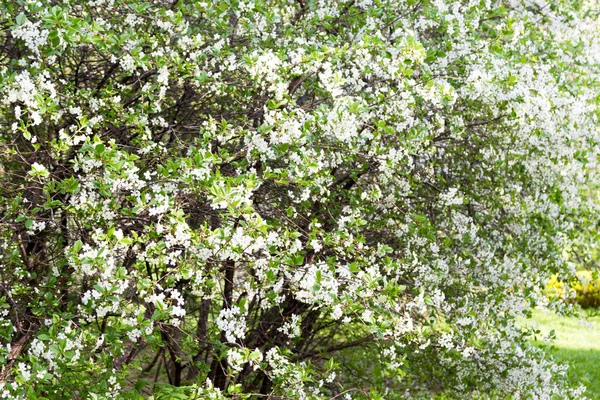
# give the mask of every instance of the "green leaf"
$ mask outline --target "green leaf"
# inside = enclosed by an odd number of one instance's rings
[[[27,19],[27,18],[24,13],[20,13],[16,18],[16,22],[18,25],[22,25]]]
[[[141,379],[136,383],[134,387],[136,391],[140,392],[148,383],[148,381]]]
[[[79,253],[79,252],[82,248],[83,244],[81,240],[78,240],[74,243],[73,248],[73,249],[75,253]]]
[[[101,143],[100,143],[96,145],[94,149],[96,154],[98,155],[102,155],[104,153],[105,149],[105,145]]]

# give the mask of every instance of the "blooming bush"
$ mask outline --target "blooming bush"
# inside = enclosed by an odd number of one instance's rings
[[[549,273],[570,273],[561,259],[576,225],[581,188],[597,165],[599,18],[593,1],[527,0],[357,0],[153,0],[35,1],[15,0],[0,4],[2,49],[0,53],[0,255],[0,398],[14,399],[260,398],[324,399],[339,398],[582,398],[582,391],[566,383],[566,372],[529,345],[514,320],[528,312]]]

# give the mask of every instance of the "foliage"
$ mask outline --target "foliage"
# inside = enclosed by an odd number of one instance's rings
[[[577,271],[576,276],[567,283],[559,280],[556,274],[552,276],[546,287],[546,295],[552,298],[557,298],[569,302],[574,302],[585,308],[596,308],[600,306],[600,279],[597,274],[590,271]]]
[[[561,259],[581,216],[581,189],[597,166],[599,27],[594,1],[526,0],[358,0],[178,0],[5,1],[0,3],[2,49],[0,53],[0,339],[0,397],[18,399],[256,398],[270,396],[296,399],[437,397],[442,398],[581,398],[583,389],[568,387],[565,370],[546,359],[514,322],[538,300],[537,293],[549,273],[573,274]],[[349,353],[365,355],[343,364]]]

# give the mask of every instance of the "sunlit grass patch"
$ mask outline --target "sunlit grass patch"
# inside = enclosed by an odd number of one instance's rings
[[[541,310],[533,310],[533,322],[538,324],[542,336],[547,336],[553,330],[557,338],[548,351],[557,361],[569,363],[570,367],[569,374],[572,381],[584,384],[588,389],[588,396],[593,399],[600,399],[600,317],[596,316],[584,315],[585,318],[567,317],[557,315],[553,312]]]

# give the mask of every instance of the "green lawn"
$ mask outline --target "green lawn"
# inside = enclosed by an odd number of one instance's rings
[[[567,362],[571,365],[570,376],[573,381],[583,383],[588,389],[588,396],[593,399],[600,399],[600,317],[596,316],[584,318],[582,324],[576,317],[562,317],[548,311],[534,310],[533,321],[539,324],[542,335],[546,336],[551,330],[555,330],[556,338],[554,344],[549,351],[558,361]]]

